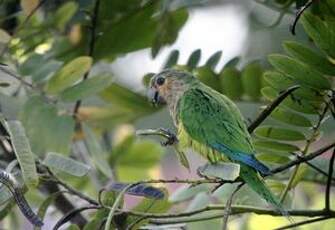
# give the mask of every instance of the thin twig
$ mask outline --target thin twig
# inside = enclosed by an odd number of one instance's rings
[[[226,206],[224,205],[209,205],[209,206],[199,209],[188,212],[177,213],[163,214],[151,213],[147,213],[132,211],[125,211],[125,213],[134,216],[145,216],[151,219],[172,219],[176,218],[187,217],[206,212],[217,210],[225,210]],[[240,205],[236,205],[231,207],[231,215],[234,215],[246,213],[253,213],[263,215],[281,216],[283,215],[275,210],[250,206]],[[292,216],[304,216],[308,217],[325,216],[330,216],[335,218],[335,211],[331,210],[328,211],[323,209],[321,210],[288,210],[288,214]],[[222,213],[221,216],[222,218]]]
[[[114,216],[114,214],[117,210],[118,207],[122,201],[122,199],[124,195],[131,187],[135,186],[139,183],[133,183],[135,184],[130,184],[125,187],[118,195],[115,200],[113,205],[110,209],[105,226],[104,230],[109,230],[111,228],[111,224]]]
[[[299,85],[295,85],[282,92],[273,102],[266,106],[266,107],[254,121],[249,125],[248,129],[249,133],[251,133],[265,120],[280,103],[294,91],[300,87]]]
[[[92,57],[94,52],[95,45],[96,39],[96,29],[98,20],[98,16],[99,10],[100,0],[95,0],[95,1],[92,18],[92,25],[89,27],[91,31],[90,36],[90,38],[88,50],[87,52],[88,56]],[[81,100],[77,100],[73,111],[73,117],[76,118],[77,114],[82,102]],[[84,74],[83,79],[84,82],[87,79],[90,72],[90,70],[89,70]]]
[[[312,5],[313,1],[314,0],[311,0],[309,1],[302,7],[296,12],[296,15],[294,20],[291,26],[290,25],[290,30],[293,35],[295,35],[295,29],[298,22],[300,18],[304,11]]]
[[[335,150],[334,148],[329,164],[328,177],[326,189],[325,196],[325,210],[330,210],[330,197],[331,181],[333,180],[331,180],[333,173],[334,168],[335,154]]]
[[[241,183],[241,184],[237,186],[237,187],[232,193],[226,203],[226,207],[224,211],[223,221],[223,225],[222,229],[225,230],[227,229],[228,225],[228,220],[230,213],[232,202],[235,195],[241,188],[244,184],[245,183]]]
[[[315,126],[313,126],[313,130],[310,136],[306,141],[306,144],[302,152],[302,155],[306,155],[308,152],[311,145],[315,139],[316,136],[326,114],[328,110],[330,105],[329,103],[325,103],[325,106],[320,115],[319,113],[319,118]],[[289,179],[287,184],[280,197],[280,202],[282,202],[284,201],[286,196],[292,187],[292,185],[296,176],[298,173],[300,166],[300,164],[298,164],[294,169]]]
[[[270,171],[274,174],[287,170],[287,169],[292,167],[311,160],[321,155],[330,149],[334,147],[335,147],[335,142],[333,143],[328,145],[308,155],[304,157],[299,157],[299,158],[288,163],[284,165],[278,167]]]
[[[310,162],[306,161],[307,162],[303,162],[307,165],[316,171],[325,176],[328,177],[328,173],[317,166]],[[301,156],[295,153],[292,153],[298,158],[302,158]],[[334,181],[335,181],[335,178],[334,177],[330,178]]]
[[[75,216],[79,214],[84,211],[89,210],[95,209],[99,209],[102,207],[100,206],[85,206],[87,207],[77,208],[79,209],[74,209],[65,214],[55,225],[53,228],[53,230],[57,230],[58,229],[64,224],[69,221]]]
[[[47,168],[47,170],[51,177],[54,182],[60,185],[66,189],[71,194],[75,195],[84,200],[93,205],[98,205],[99,203],[93,199],[82,193],[78,191],[71,186],[62,181],[58,178]]]
[[[295,223],[282,227],[274,229],[275,230],[281,230],[293,228],[304,225],[317,222],[332,218],[335,218],[331,216],[324,216],[322,217],[317,218],[313,219],[310,219],[308,220]]]
[[[8,66],[2,65],[0,65],[0,70],[10,76],[14,78],[23,84],[27,86],[32,89],[38,89],[35,86],[30,83],[26,81],[21,77],[20,77],[8,69]]]

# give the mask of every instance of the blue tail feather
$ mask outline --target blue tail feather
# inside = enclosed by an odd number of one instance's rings
[[[265,165],[258,161],[254,156],[254,155],[238,151],[234,151],[230,149],[224,145],[222,144],[216,143],[212,145],[213,148],[220,152],[224,153],[230,160],[240,162],[245,164],[253,168],[264,176],[272,174],[269,168]]]

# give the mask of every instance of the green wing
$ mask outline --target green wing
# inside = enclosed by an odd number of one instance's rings
[[[243,117],[234,103],[224,96],[206,86],[200,84],[195,87],[193,87],[186,91],[180,101],[178,107],[179,120],[183,125],[186,131],[191,138],[207,146],[216,150],[221,153],[226,155],[232,161],[246,164],[265,175],[269,174],[270,170],[264,165],[256,159],[253,155],[255,151],[251,142],[251,138],[243,121]]]
[[[250,154],[254,152],[250,136],[248,132],[242,116],[235,104],[226,97],[207,87],[202,85],[192,88],[185,92],[179,103],[178,111],[179,117],[189,135],[194,139],[204,144],[208,144],[215,140],[225,145],[232,150],[242,151]]]

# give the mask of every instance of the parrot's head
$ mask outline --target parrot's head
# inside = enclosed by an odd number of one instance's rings
[[[153,104],[165,104],[165,103],[169,104],[176,103],[182,94],[188,89],[190,85],[195,79],[191,74],[185,71],[172,69],[167,69],[155,75],[151,78],[150,87],[148,95]]]

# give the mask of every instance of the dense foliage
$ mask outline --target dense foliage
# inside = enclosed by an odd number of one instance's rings
[[[100,63],[111,63],[125,54],[147,48],[151,49],[151,54],[154,59],[163,47],[174,43],[181,29],[188,19],[188,9],[199,2],[185,1],[123,0],[61,1],[27,0],[5,0],[0,11],[0,61],[0,167],[10,178],[0,179],[6,186],[0,186],[0,219],[19,230],[21,214],[15,209],[15,205],[22,206],[15,196],[17,190],[22,191],[32,207],[38,206],[37,214],[42,220],[48,217],[51,207],[58,213],[55,229],[64,224],[73,223],[67,229],[133,229],[154,224],[166,225],[185,222],[193,230],[207,225],[217,229],[227,222],[229,214],[253,213],[279,215],[266,207],[265,203],[245,185],[233,198],[232,194],[239,182],[234,164],[205,168],[208,179],[162,178],[158,180],[151,180],[152,171],[156,170],[165,151],[158,141],[137,136],[133,125],[137,121],[162,109],[154,107],[148,102],[144,92],[135,92],[117,82],[112,73],[99,67]],[[335,218],[330,202],[330,189],[335,180],[331,173],[335,153],[330,159],[317,157],[334,148],[335,143],[323,136],[323,126],[324,122],[335,123],[335,0],[317,1],[303,13],[299,21],[303,28],[299,32],[309,39],[297,39],[283,42],[284,53],[269,54],[266,65],[264,60],[246,62],[240,57],[233,58],[218,71],[217,67],[222,55],[221,51],[216,52],[200,66],[201,50],[196,46],[185,64],[179,62],[179,50],[171,52],[162,68],[176,68],[190,71],[204,83],[235,101],[258,106],[262,103],[268,105],[265,109],[261,107],[258,118],[249,124],[257,152],[257,158],[271,167],[274,174],[266,180],[268,185],[282,200],[292,216],[319,217],[326,219]],[[325,199],[323,208],[314,211],[308,202],[300,206],[295,204],[293,191],[298,185],[306,182],[322,187]],[[293,9],[302,7],[309,2],[298,0],[273,0],[260,2],[282,14],[289,14]],[[130,208],[126,204],[125,194],[140,197],[139,203]],[[170,195],[165,187],[167,183],[184,184]],[[187,158],[183,153],[179,153],[181,164],[190,168]],[[143,78],[143,84],[146,88],[153,73],[148,73]],[[240,226],[247,223],[246,219],[239,218]],[[307,196],[316,196],[315,192],[308,192]],[[151,185],[159,183],[160,188]]]

